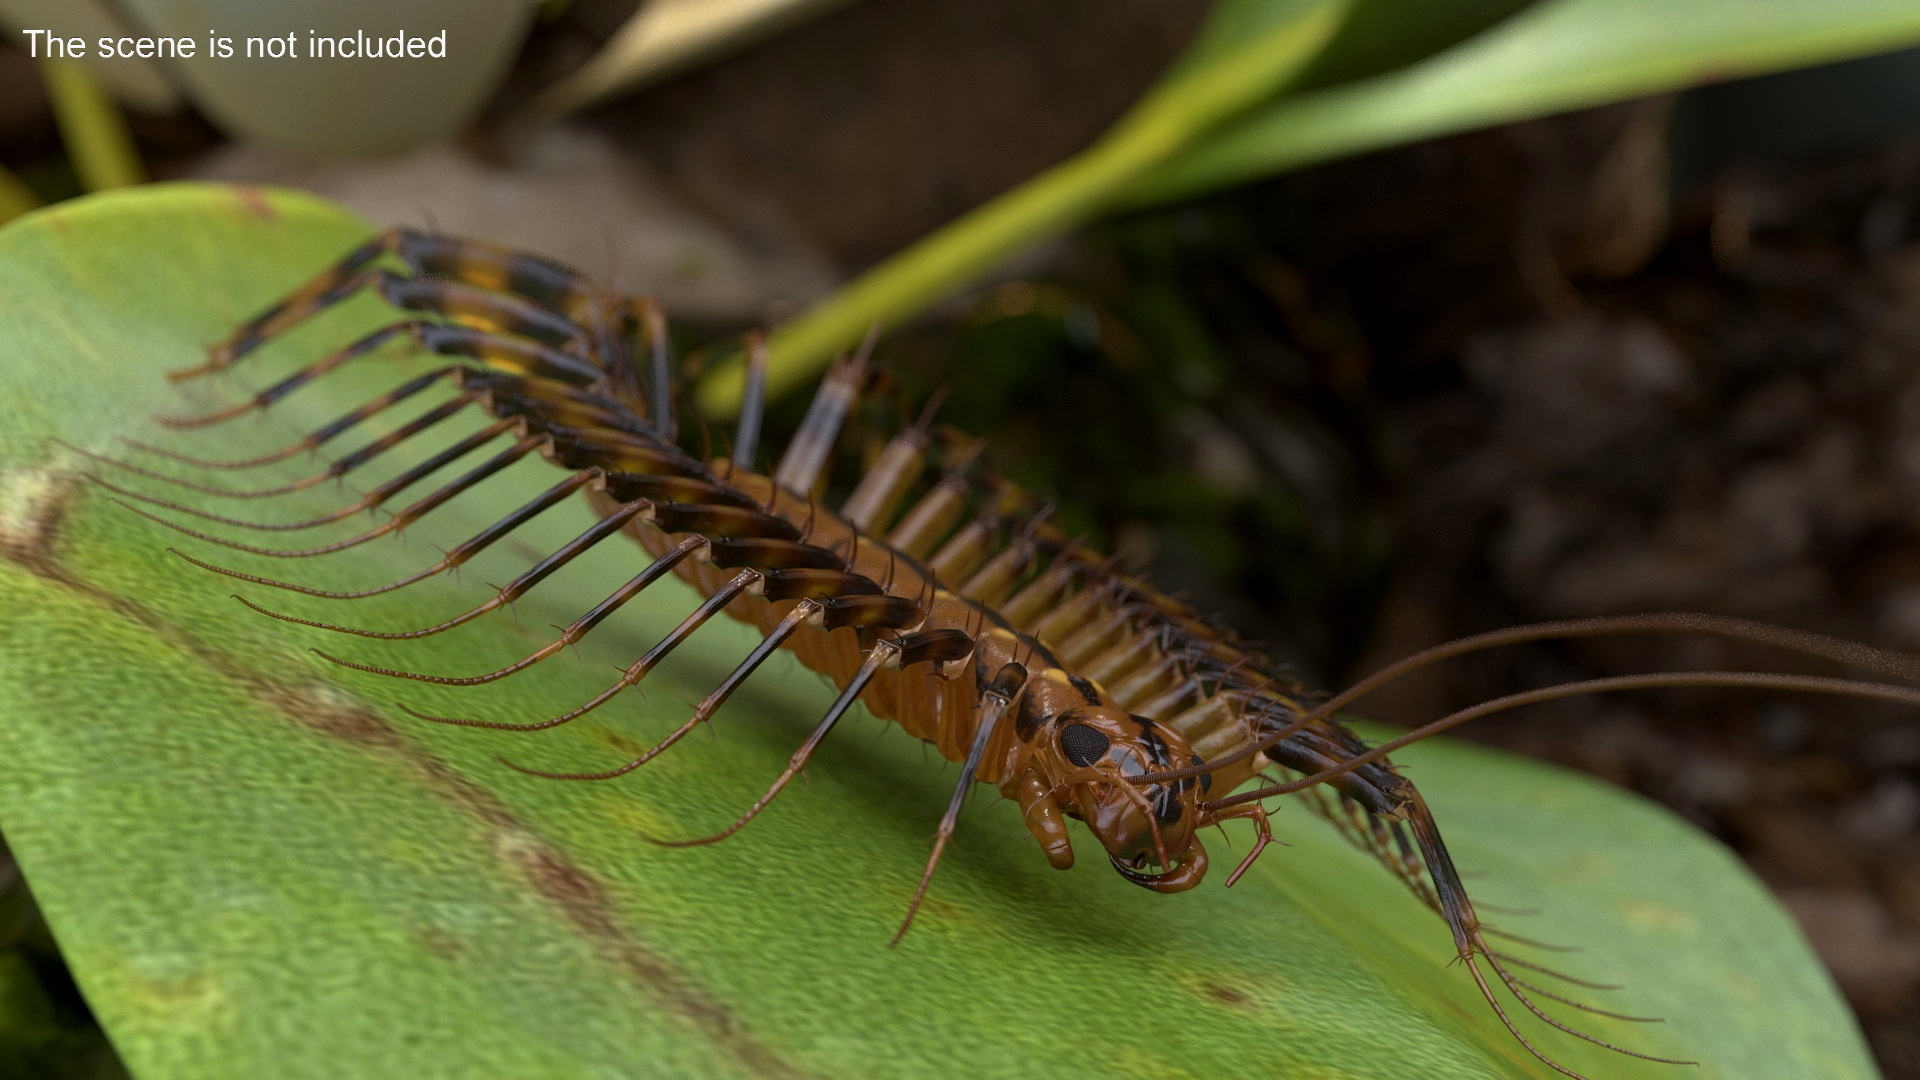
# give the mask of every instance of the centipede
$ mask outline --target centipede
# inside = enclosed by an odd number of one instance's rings
[[[1388,755],[1478,717],[1571,695],[1677,686],[1711,686],[1841,695],[1920,706],[1920,690],[1890,682],[1757,671],[1665,672],[1571,682],[1494,698],[1370,745],[1343,721],[1343,709],[1405,674],[1470,653],[1523,642],[1629,634],[1697,634],[1749,641],[1914,683],[1920,659],[1805,631],[1710,614],[1662,613],[1547,622],[1465,637],[1407,657],[1332,695],[1314,693],[1225,626],[1153,586],[1054,521],[1049,503],[994,472],[983,443],[937,422],[935,401],[872,452],[844,496],[827,500],[826,477],[850,415],[876,378],[875,335],[833,364],[779,455],[763,454],[768,344],[758,332],[739,341],[746,391],[725,452],[689,449],[676,400],[680,369],[662,308],[539,256],[407,228],[378,234],[209,347],[206,363],[169,374],[181,384],[229,373],[265,344],[347,299],[373,293],[393,319],[228,407],[154,419],[174,430],[212,428],[260,412],[394,344],[445,359],[273,451],[243,459],[216,459],[142,441],[117,456],[78,448],[96,467],[87,475],[127,508],[201,544],[284,560],[326,557],[395,535],[524,458],[544,459],[561,475],[552,486],[400,580],[355,591],[326,590],[224,566],[208,551],[173,553],[213,575],[330,602],[368,600],[453,571],[563,501],[585,499],[596,520],[469,610],[416,630],[373,630],[301,617],[242,599],[262,616],[338,635],[403,642],[445,633],[508,606],[581,554],[619,536],[640,549],[632,577],[523,659],[478,675],[431,674],[374,665],[315,649],[332,664],[399,680],[462,688],[515,677],[586,638],[624,606],[670,574],[691,583],[703,599],[600,693],[556,715],[503,721],[406,712],[421,722],[528,733],[564,726],[635,688],[700,627],[722,612],[755,628],[761,639],[673,731],[619,765],[567,773],[510,767],[560,782],[606,782],[631,776],[707,722],[762,664],[782,650],[832,682],[838,694],[761,796],[713,835],[652,842],[678,848],[725,841],[771,807],[857,701],[960,768],[893,942],[908,933],[956,836],[967,796],[980,783],[1013,801],[1045,860],[1064,870],[1091,841],[1126,884],[1172,895],[1200,886],[1211,868],[1203,829],[1243,821],[1255,839],[1223,881],[1230,888],[1274,843],[1266,800],[1294,793],[1399,881],[1447,927],[1460,965],[1503,1028],[1543,1066],[1580,1080],[1525,1023],[1643,1060],[1683,1065],[1586,1034],[1561,1009],[1643,1021],[1538,984],[1549,979],[1591,986],[1519,954],[1535,944],[1482,922],[1425,799]],[[426,457],[341,507],[301,522],[262,524],[206,508],[212,498],[271,499],[346,476],[404,445]],[[230,529],[291,532],[343,521],[371,510],[388,516],[352,537],[306,547],[270,547],[233,538]],[[315,474],[277,487],[243,490],[211,480],[305,455],[325,461]],[[485,419],[472,435],[436,436],[460,413]],[[379,419],[386,431],[343,453],[335,448]],[[434,475],[465,469],[421,495]]]

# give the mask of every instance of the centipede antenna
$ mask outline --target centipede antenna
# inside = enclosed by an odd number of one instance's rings
[[[981,697],[981,718],[949,802],[936,831],[934,844],[901,924],[889,943],[896,947],[912,924],[921,906],[946,847],[957,828],[958,818],[997,725],[1011,699],[996,681],[995,689]],[[1012,689],[1016,694],[1019,688],[1017,684]]]
[[[735,442],[731,462],[742,469],[750,471],[754,468],[764,415],[766,391],[767,347],[765,335],[757,330],[746,335],[745,360],[745,387],[736,428]]]
[[[699,538],[689,538],[663,554],[623,586],[566,627],[555,627],[562,631],[559,638],[517,662],[479,676],[461,677],[438,676],[359,663],[339,658],[318,649],[310,650],[322,658],[337,665],[359,671],[445,686],[471,686],[497,681],[527,669],[566,648],[575,646],[603,621],[670,571],[688,555],[705,543]],[[481,724],[468,726],[498,726]]]
[[[533,436],[522,440],[499,455],[413,504],[374,528],[341,541],[306,549],[271,549],[244,544],[211,534],[191,529],[118,499],[113,500],[134,513],[186,535],[233,549],[270,557],[291,558],[310,557],[334,553],[398,531],[415,522],[457,495],[517,461],[545,440],[547,436]]]
[[[604,473],[594,467],[575,473],[474,536],[443,553],[443,558],[429,567],[396,581],[372,588],[352,591],[328,591],[238,571],[198,559],[172,548],[168,551],[201,568],[242,581],[328,599],[348,600],[365,598],[390,592],[458,567],[489,546]]]
[[[912,426],[916,430],[924,434],[930,432],[935,415],[943,405],[950,393],[950,386],[942,384],[930,394],[917,419]]]
[[[1920,689],[1872,682],[1819,676],[1795,676],[1757,672],[1695,671],[1612,677],[1566,683],[1498,698],[1454,713],[1300,780],[1236,795],[1206,805],[1216,808],[1298,790],[1324,782],[1375,762],[1401,748],[1477,718],[1518,707],[1592,693],[1671,687],[1731,687],[1826,694],[1920,706]],[[1251,755],[1243,748],[1206,764],[1202,771]],[[1192,773],[1186,769],[1147,774],[1148,782],[1160,782]],[[1303,729],[1321,710],[1316,711],[1280,730],[1283,737]],[[1279,741],[1270,735],[1255,745],[1262,749]]]
[[[448,620],[430,627],[404,632],[378,632],[303,619],[265,609],[239,596],[234,598],[255,611],[281,621],[358,636],[387,640],[409,640],[435,635],[462,625],[517,600],[554,572],[607,537],[618,534],[629,521],[652,505],[643,499],[619,507],[603,517],[575,538],[544,558],[498,591],[494,597]]]
[[[533,724],[490,722],[429,715],[408,710],[416,718],[449,725],[516,731],[535,731],[560,726],[594,710],[627,688],[638,684],[653,667],[708,619],[746,589],[758,575],[753,571],[744,571],[704,602],[678,626],[625,671],[619,680],[583,705],[568,713]],[[550,779],[573,780],[607,779],[620,773],[548,773],[520,766],[501,758],[501,763],[520,772]]]
[[[718,833],[694,839],[667,841],[641,834],[642,839],[663,847],[682,847],[699,846],[718,842],[735,834],[762,811],[806,765],[814,752],[884,664],[898,654],[898,646],[883,640],[869,651],[867,659],[800,747],[791,757],[787,766],[769,788],[736,820]]]
[[[1733,617],[1692,613],[1664,613],[1644,615],[1598,617],[1527,625],[1465,637],[1423,650],[1375,673],[1334,696],[1289,726],[1199,767],[1161,772],[1135,778],[1135,784],[1181,778],[1245,759],[1374,691],[1412,672],[1453,657],[1492,648],[1531,641],[1645,633],[1699,634],[1759,643],[1914,682],[1920,682],[1920,657],[1824,635]],[[1635,682],[1595,680],[1588,691],[1659,686],[1746,686],[1769,689],[1791,689],[1920,704],[1920,697],[1888,696],[1900,689],[1852,680],[1804,680],[1761,673],[1697,672],[1643,677],[1658,680],[1690,677],[1694,682]],[[1349,762],[1346,767],[1359,767],[1417,738],[1399,738],[1363,761]],[[1469,710],[1438,722],[1450,726],[1486,713]],[[1513,707],[1514,697],[1484,706]],[[1422,728],[1419,739],[1436,732]]]

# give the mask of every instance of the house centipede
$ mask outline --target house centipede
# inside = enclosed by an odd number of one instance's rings
[[[1527,641],[1617,634],[1692,633],[1754,641],[1911,681],[1920,680],[1920,659],[1796,630],[1714,615],[1660,614],[1551,622],[1462,638],[1404,659],[1318,704],[1253,648],[1063,531],[1036,496],[980,471],[981,443],[933,423],[932,408],[892,436],[836,508],[817,497],[838,437],[870,379],[873,339],[832,367],[772,470],[759,473],[766,343],[748,335],[746,397],[727,455],[696,455],[681,447],[666,317],[652,301],[616,295],[560,264],[482,244],[397,228],[380,234],[209,349],[207,364],[171,375],[185,381],[223,371],[315,314],[370,289],[404,317],[318,359],[235,405],[190,418],[156,417],[169,428],[203,428],[259,411],[392,342],[449,358],[275,451],[243,460],[210,460],[136,442],[135,449],[209,472],[261,467],[322,448],[433,388],[453,394],[299,481],[244,493],[81,450],[104,465],[203,495],[268,499],[340,478],[470,409],[492,420],[338,509],[302,522],[262,525],[95,478],[136,512],[201,541],[267,557],[316,558],[394,534],[520,460],[538,456],[566,472],[558,482],[418,572],[382,586],[342,593],[246,573],[176,551],[190,563],[233,579],[336,601],[378,596],[455,569],[559,502],[584,496],[598,521],[469,610],[428,627],[391,633],[307,620],[241,601],[277,620],[368,638],[405,641],[442,633],[509,605],[580,554],[618,534],[639,542],[650,562],[525,659],[477,676],[430,675],[319,654],[341,667],[444,686],[474,686],[514,676],[574,644],[669,573],[690,581],[705,599],[596,697],[560,715],[517,723],[410,714],[437,723],[516,731],[547,730],[583,716],[632,687],[720,611],[755,626],[763,638],[670,735],[612,769],[559,773],[512,767],[562,781],[610,780],[640,769],[711,717],[757,668],[781,648],[833,681],[840,693],[766,791],[720,832],[665,845],[713,844],[739,831],[778,797],[857,699],[962,768],[894,942],[914,923],[976,781],[1012,798],[1049,863],[1064,870],[1077,857],[1067,819],[1079,820],[1127,882],[1167,894],[1198,886],[1210,868],[1200,830],[1233,819],[1250,823],[1256,842],[1225,879],[1232,887],[1273,840],[1263,799],[1296,792],[1445,920],[1460,961],[1505,1029],[1540,1063],[1576,1078],[1524,1033],[1497,990],[1548,1027],[1635,1058],[1679,1064],[1597,1039],[1549,1013],[1541,1001],[1634,1021],[1524,980],[1518,971],[1568,978],[1493,945],[1504,934],[1480,921],[1422,795],[1386,757],[1400,747],[1486,714],[1576,694],[1666,686],[1735,686],[1920,703],[1920,690],[1874,682],[1753,672],[1672,672],[1575,682],[1495,698],[1371,747],[1336,719],[1339,710],[1402,674],[1467,653]],[[235,528],[294,532],[376,509],[504,437],[509,445],[352,538],[304,548],[265,548],[181,524],[169,512]]]

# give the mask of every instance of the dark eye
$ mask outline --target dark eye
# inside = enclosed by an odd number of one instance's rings
[[[1086,767],[1105,757],[1111,745],[1110,738],[1095,729],[1084,724],[1074,723],[1064,726],[1059,737],[1062,751],[1069,762],[1078,767]]]
[[[1211,773],[1206,773],[1201,775],[1199,779],[1202,795],[1207,794],[1210,790],[1212,782],[1212,778]],[[1193,766],[1200,766],[1204,764],[1203,760],[1197,754],[1190,757],[1190,764]]]

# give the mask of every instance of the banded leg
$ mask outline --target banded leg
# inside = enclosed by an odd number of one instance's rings
[[[96,477],[90,477],[95,483],[129,499],[222,524],[261,531],[296,531],[322,526],[378,507],[402,491],[518,426],[516,420],[498,420],[374,488],[359,500],[316,517],[294,523],[260,523],[219,515],[195,507],[123,489]],[[278,490],[270,489],[260,495],[264,496],[301,490],[328,479],[338,479],[464,409],[473,399],[456,399],[436,408],[330,464],[326,469]]]
[[[347,298],[377,279],[364,269],[383,256],[394,256],[417,274],[428,274],[489,292],[507,291],[526,298],[550,312],[571,316],[590,310],[594,288],[579,274],[547,261],[474,242],[453,240],[404,229],[387,229],[236,330],[228,339],[210,347],[206,365],[172,373],[170,377],[180,381],[224,369],[273,338]],[[418,286],[419,295],[432,292],[426,286]]]
[[[409,714],[423,720],[456,725],[522,731],[542,730],[567,723],[594,710],[628,687],[636,684],[669,653],[715,614],[743,593],[759,577],[755,571],[747,570],[737,575],[704,602],[679,625],[624,672],[620,680],[585,704],[565,714],[532,724],[485,722],[427,715],[408,709]],[[601,779],[599,774],[550,774],[522,767],[503,760],[503,764],[522,772],[554,779]]]
[[[782,456],[774,477],[777,484],[791,492],[804,496],[812,492],[826,469],[829,456],[846,418],[866,383],[868,358],[877,339],[877,325],[853,357],[834,366],[818,389],[800,426]]]
[[[722,682],[701,701],[687,721],[635,758],[613,769],[589,773],[552,773],[511,766],[520,771],[550,779],[575,780],[602,780],[615,778],[633,771],[666,751],[700,724],[708,721],[738,687],[799,628],[822,608],[813,600],[803,600],[778,624]]]
[[[937,830],[934,845],[901,925],[891,940],[889,945],[897,945],[910,927],[920,908],[943,853],[956,829],[959,814],[1002,715],[1027,678],[1026,670],[1018,665],[1009,663],[1001,669],[981,698],[981,717],[950,801]]]
[[[689,538],[664,553],[623,586],[565,628],[559,638],[519,661],[479,676],[459,677],[438,676],[357,663],[338,658],[318,649],[312,650],[324,659],[341,666],[370,673],[447,686],[470,686],[493,682],[524,670],[566,648],[576,644],[608,617],[676,567],[685,557],[705,544],[702,538]],[[500,726],[484,724],[470,724],[465,726]]]
[[[497,592],[496,596],[450,619],[429,627],[405,632],[377,632],[302,619],[264,609],[240,597],[235,598],[255,611],[281,621],[358,636],[387,640],[410,640],[434,635],[467,623],[518,599],[560,568],[606,538],[617,534],[635,517],[652,507],[648,502],[638,501],[623,506],[606,515],[575,538],[544,558]]]
[[[769,788],[736,820],[718,833],[689,840],[667,841],[641,835],[650,842],[667,847],[689,847],[714,843],[725,839],[737,832],[761,812],[807,764],[812,755],[879,670],[898,655],[898,647],[890,641],[881,641],[869,653],[867,659],[807,738],[791,757],[787,766]]]
[[[291,558],[313,557],[345,550],[400,530],[421,519],[459,494],[521,459],[546,441],[547,435],[525,437],[498,455],[411,505],[378,526],[343,540],[306,549],[272,549],[248,545],[186,527],[122,501],[121,505],[139,515],[180,533],[233,549],[270,557]]]
[[[746,380],[731,458],[734,467],[744,471],[754,471],[764,414],[766,393],[767,348],[765,335],[756,331],[746,335]]]
[[[449,551],[437,562],[425,569],[391,583],[367,589],[351,591],[328,591],[241,572],[209,563],[170,549],[175,554],[195,565],[230,578],[328,599],[360,599],[390,592],[462,565],[483,550],[600,476],[599,470],[587,469],[574,474]]]
[[[122,437],[122,443],[140,452],[205,470],[230,470],[254,468],[282,461],[303,451],[312,452],[369,419],[444,380],[452,379],[457,386],[462,369],[451,365],[412,380],[348,412],[290,444],[250,459],[214,461],[194,457]],[[235,498],[261,498],[296,491],[324,480],[329,472],[271,489],[239,491],[202,484],[150,470],[127,461],[72,446],[83,455],[122,470],[204,494]],[[478,390],[464,390],[426,414],[443,420],[479,398]]]

